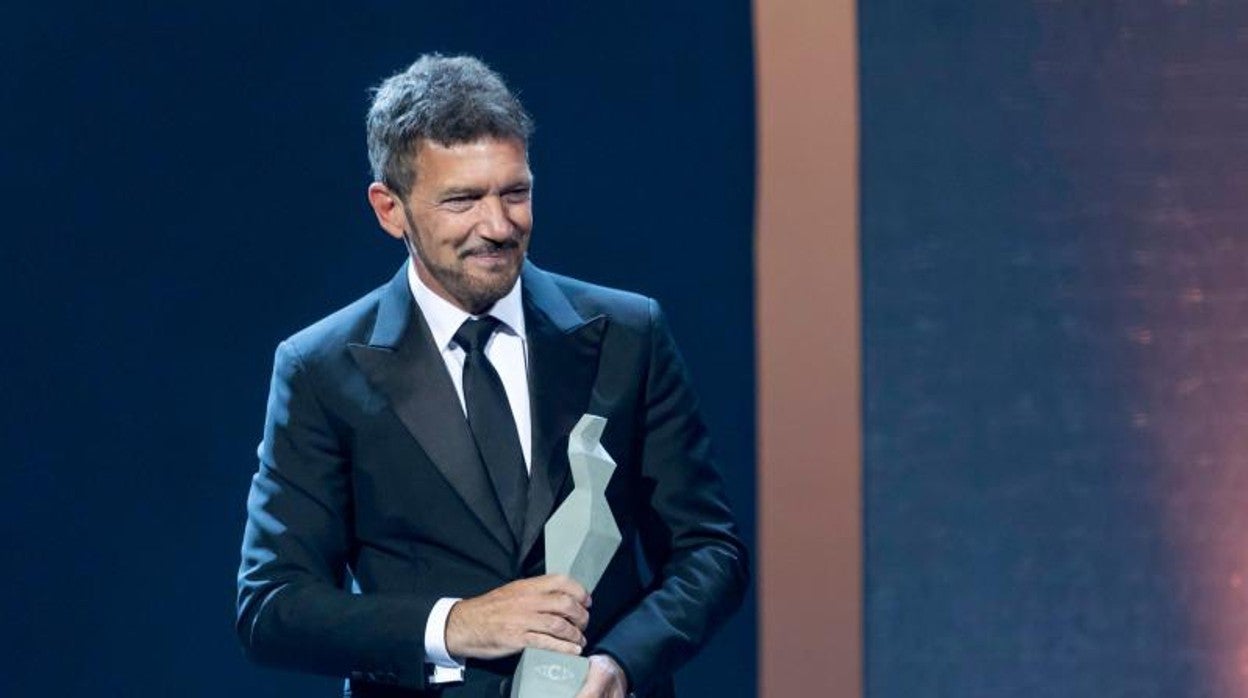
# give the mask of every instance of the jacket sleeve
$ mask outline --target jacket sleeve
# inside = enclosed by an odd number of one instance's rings
[[[712,461],[710,440],[698,408],[689,377],[657,303],[649,301],[651,340],[645,391],[644,437],[641,459],[641,476],[654,490],[639,514],[639,532],[643,548],[657,575],[651,591],[602,638],[593,650],[611,655],[621,664],[635,693],[643,696],[651,683],[666,678],[694,654],[739,606],[749,581],[748,552],[740,538],[717,471]]]
[[[248,656],[260,663],[297,670],[417,688],[425,686],[423,630],[436,598],[410,594],[356,594],[346,589],[348,565],[353,545],[349,443],[343,426],[323,406],[314,391],[313,382],[297,350],[287,341],[278,346],[268,402],[264,436],[258,450],[259,467],[251,486],[238,582],[237,633]]]

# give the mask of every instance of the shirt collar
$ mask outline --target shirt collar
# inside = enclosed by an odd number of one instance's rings
[[[439,352],[449,347],[455,334],[465,320],[473,316],[438,295],[421,280],[415,270],[413,261],[409,258],[407,266],[407,277],[412,294],[428,325]],[[522,339],[526,337],[521,291],[521,281],[518,276],[516,282],[508,293],[494,304],[486,314],[494,317],[503,323],[502,328]]]

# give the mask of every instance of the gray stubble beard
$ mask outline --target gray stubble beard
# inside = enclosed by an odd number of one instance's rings
[[[404,208],[404,216],[408,224],[408,229],[403,232],[406,246],[414,264],[422,266],[460,305],[465,307],[471,314],[479,315],[487,311],[499,300],[508,294],[516,282],[519,274],[519,270],[504,284],[475,284],[472,279],[459,270],[436,266],[428,263],[425,255],[414,232],[416,228],[408,211]]]

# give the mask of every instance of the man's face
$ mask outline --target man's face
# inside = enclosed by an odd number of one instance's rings
[[[416,273],[434,292],[468,312],[479,315],[510,291],[517,279],[528,247],[532,225],[531,195],[532,183],[525,145],[520,140],[485,138],[468,143],[446,146],[423,139],[414,154],[416,178],[403,207],[408,237],[415,250]]]

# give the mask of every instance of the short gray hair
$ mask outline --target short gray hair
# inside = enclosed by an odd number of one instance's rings
[[[457,145],[487,137],[522,140],[526,145],[533,129],[533,121],[514,94],[509,91],[500,76],[479,60],[470,56],[445,57],[437,53],[423,55],[405,70],[386,79],[373,91],[373,100],[367,116],[367,135],[368,153],[374,179],[405,197],[416,178],[413,161],[414,149],[421,138],[443,145]]]

